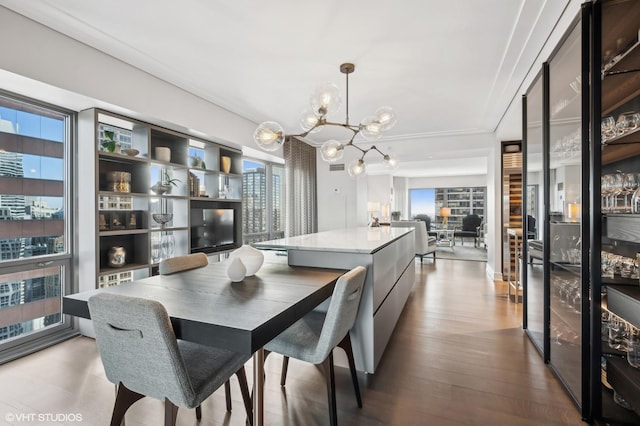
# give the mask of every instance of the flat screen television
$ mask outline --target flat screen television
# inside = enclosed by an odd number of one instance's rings
[[[214,209],[192,208],[190,213],[191,253],[202,252],[213,252],[235,244],[235,234],[234,209]]]

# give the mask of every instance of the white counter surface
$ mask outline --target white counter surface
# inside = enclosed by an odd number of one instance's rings
[[[394,228],[387,226],[383,226],[375,228],[366,227],[339,229],[304,235],[254,243],[255,248],[268,249],[288,249],[333,252],[343,252],[372,254],[409,232],[413,232],[413,228]]]

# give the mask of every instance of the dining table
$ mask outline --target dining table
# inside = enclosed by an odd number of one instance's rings
[[[245,277],[242,281],[232,282],[227,275],[228,261],[211,263],[203,267],[168,275],[156,275],[122,284],[63,296],[63,313],[77,317],[91,319],[87,301],[93,295],[103,292],[155,300],[163,304],[169,314],[176,338],[197,343],[224,348],[253,356],[253,424],[259,426],[264,424],[264,345],[331,296],[336,281],[346,270],[325,268],[290,266],[284,261],[265,262],[254,276]]]

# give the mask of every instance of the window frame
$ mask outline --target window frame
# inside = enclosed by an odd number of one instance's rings
[[[62,314],[62,297],[77,290],[77,277],[75,277],[75,264],[74,259],[78,236],[74,231],[74,225],[78,204],[75,179],[77,162],[74,157],[77,144],[77,112],[55,105],[0,89],[0,96],[8,98],[9,102],[14,101],[17,105],[31,107],[37,113],[47,117],[47,110],[55,115],[60,114],[65,115],[64,130],[65,134],[63,164],[63,209],[65,213],[64,230],[65,252],[50,254],[34,257],[9,260],[0,262],[0,274],[5,274],[48,267],[60,267],[61,281],[60,296],[61,322],[55,325],[48,326],[44,329],[33,331],[9,340],[0,342],[0,364],[4,363],[55,344],[79,333],[76,328],[76,320],[70,316]]]

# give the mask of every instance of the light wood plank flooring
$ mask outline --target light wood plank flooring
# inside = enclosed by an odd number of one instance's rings
[[[485,263],[439,259],[434,263],[431,259],[416,263],[416,283],[376,374],[360,377],[364,408],[358,410],[347,370],[336,368],[338,416],[340,425],[572,425],[583,424],[576,409],[521,329],[521,305],[506,300],[506,286],[486,280],[484,271]],[[114,399],[114,386],[105,379],[94,341],[88,338],[78,337],[35,354],[0,366],[0,424],[26,425],[31,424],[106,425],[109,421]],[[320,369],[292,359],[286,389],[279,386],[281,356],[270,355],[266,367],[265,419],[268,425],[326,425],[328,421],[325,388]],[[233,413],[225,412],[224,393],[222,388],[203,404],[202,425],[244,425],[245,416],[235,376],[232,381]],[[163,408],[161,402],[145,398],[134,405],[127,414],[127,426],[162,424]],[[7,421],[11,414],[55,414],[58,422]],[[194,410],[180,409],[178,415],[178,425],[197,425]],[[82,415],[82,422],[72,421],[70,414]],[[251,363],[247,363],[248,375],[251,378]]]

